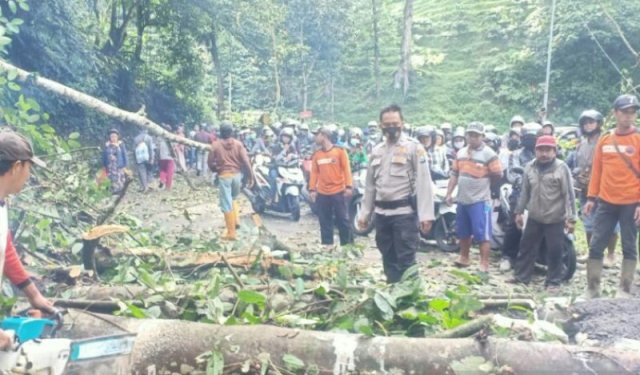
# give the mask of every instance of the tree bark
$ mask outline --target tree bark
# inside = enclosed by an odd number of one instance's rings
[[[145,29],[149,21],[149,1],[147,0],[139,2],[136,8],[136,29],[137,33],[136,38],[136,45],[134,53],[134,59],[136,64],[141,62],[141,55],[143,47],[143,38]]]
[[[170,141],[179,143],[195,147],[199,149],[209,150],[211,145],[194,141],[178,135],[166,130],[159,125],[147,118],[141,110],[137,113],[126,111],[113,106],[87,94],[81,92],[49,79],[30,73],[4,61],[0,60],[0,70],[9,71],[16,71],[18,81],[30,83],[45,90],[58,95],[68,100],[91,109],[123,122],[131,123],[139,127],[148,129],[150,133],[160,136]]]
[[[109,34],[109,38],[103,49],[103,53],[109,56],[115,56],[120,50],[123,47],[126,36],[126,32],[128,24],[134,12],[136,1],[132,1],[129,7],[125,4],[124,0],[119,1],[113,1],[111,8],[111,13]],[[121,15],[118,15],[118,5],[120,6]]]
[[[378,0],[372,0],[372,11],[373,33],[373,39],[374,61],[374,74],[376,93],[376,100],[379,100],[380,96],[380,60],[379,37],[378,20],[379,16],[378,12],[377,3]]]
[[[409,79],[409,75],[411,67],[411,55],[412,33],[412,26],[413,0],[405,0],[404,17],[404,28],[402,41],[401,58],[400,66],[395,78],[395,85],[396,89],[403,88],[403,96],[406,97],[410,84]]]
[[[274,81],[275,89],[275,98],[274,96],[275,104],[275,108],[278,109],[281,103],[281,86],[279,72],[279,64],[277,48],[277,40],[276,36],[275,27],[272,26],[270,30],[271,32],[271,38],[273,54],[272,56],[273,60]]]
[[[327,332],[319,332],[260,325],[250,326],[226,326],[170,320],[138,320],[85,313],[81,311],[71,310],[65,320],[74,323],[60,331],[59,337],[86,338],[109,334],[134,332],[138,334],[130,358],[130,373],[146,373],[165,370],[177,372],[182,364],[202,369],[205,365],[196,363],[195,357],[212,350],[223,353],[225,365],[235,364],[239,366],[246,361],[260,363],[256,358],[262,353],[268,353],[272,364],[282,368],[286,366],[282,356],[287,354],[295,356],[304,362],[305,366],[316,366],[318,374],[383,373],[396,369],[408,374],[455,374],[454,362],[463,360],[471,356],[482,358],[496,368],[511,369],[510,373],[523,374],[559,373],[622,374],[637,374],[640,370],[640,356],[636,351],[574,346],[491,338],[487,340],[465,339],[428,339],[397,337],[368,337],[361,335]]]
[[[219,51],[217,41],[217,33],[216,28],[217,27],[213,26],[211,31],[210,38],[210,51],[212,59],[215,69],[216,73],[217,85],[216,89],[217,97],[216,115],[218,119],[221,119],[221,113],[224,109],[224,73],[221,64],[219,55]]]

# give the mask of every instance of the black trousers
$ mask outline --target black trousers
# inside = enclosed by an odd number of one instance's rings
[[[343,191],[337,194],[329,195],[317,194],[316,203],[320,225],[321,237],[321,243],[324,245],[332,245],[334,241],[334,221],[338,229],[341,245],[353,243],[353,238],[350,225],[346,198]]]
[[[538,258],[540,250],[543,244],[546,245],[547,269],[547,276],[545,285],[561,285],[563,273],[562,254],[564,243],[564,222],[548,224],[544,224],[528,218],[522,237],[520,244],[520,249],[515,264],[514,270],[516,279],[524,283],[529,283],[533,275],[535,263]]]
[[[376,214],[376,243],[378,248],[382,255],[384,270],[388,283],[394,283],[399,281],[406,270],[416,263],[416,252],[418,248],[420,240],[417,215],[413,212],[412,214],[388,216]]]
[[[636,260],[638,256],[638,247],[636,242],[638,234],[638,229],[635,224],[634,217],[636,204],[622,205],[618,205],[599,200],[594,215],[594,226],[590,243],[589,254],[589,259],[595,259],[602,260],[604,255],[604,250],[608,246],[609,240],[613,234],[617,223],[620,223],[620,234],[623,254],[623,258],[629,260]]]
[[[508,258],[514,262],[518,254],[520,245],[520,241],[522,237],[522,232],[516,225],[514,221],[514,217],[512,216],[506,220],[505,227],[505,235],[501,251],[503,258]]]

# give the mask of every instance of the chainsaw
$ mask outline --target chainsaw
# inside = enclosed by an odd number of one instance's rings
[[[8,349],[0,352],[0,375],[24,374],[37,375],[63,375],[68,362],[81,361],[88,361],[112,356],[127,355],[131,352],[136,335],[129,333],[78,340],[74,340],[63,338],[55,338],[55,334],[63,324],[63,318],[62,313],[58,312],[50,317],[44,318],[24,316],[20,315],[4,318],[0,323],[0,328],[12,337],[13,345]]]

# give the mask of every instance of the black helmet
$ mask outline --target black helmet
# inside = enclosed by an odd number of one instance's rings
[[[523,137],[528,135],[537,136],[538,136],[542,129],[542,127],[539,123],[531,122],[532,123],[527,123],[523,126],[521,130],[521,134]]]
[[[501,138],[496,134],[492,132],[487,132],[485,135],[484,142],[496,151],[500,149],[501,145]]]
[[[602,114],[596,110],[592,109],[590,109],[582,112],[579,118],[579,126],[582,127],[586,121],[587,120],[589,119],[594,120],[597,122],[598,126],[602,126],[604,118]]]

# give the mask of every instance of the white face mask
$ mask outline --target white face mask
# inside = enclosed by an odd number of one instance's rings
[[[464,141],[457,141],[453,143],[453,144],[456,149],[460,149],[464,147]]]

